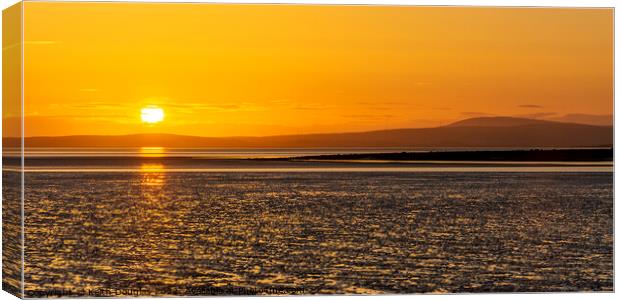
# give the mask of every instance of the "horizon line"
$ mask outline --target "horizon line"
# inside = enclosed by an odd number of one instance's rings
[[[615,124],[600,125],[572,122],[565,122],[552,120],[528,118],[508,116],[489,116],[487,117],[478,117],[468,118],[452,122],[448,124],[431,127],[401,127],[378,129],[358,131],[328,132],[320,132],[284,134],[260,135],[241,135],[219,136],[206,136],[182,134],[164,132],[156,133],[143,133],[113,134],[77,134],[69,135],[39,136],[3,136],[2,139],[17,139],[22,138],[26,139],[31,138],[56,138],[79,137],[125,137],[143,135],[165,135],[183,137],[208,138],[216,139],[229,138],[262,138],[275,137],[296,136],[319,135],[326,135],[349,134],[402,130],[410,130],[433,129],[448,127],[464,121],[480,119],[493,119],[500,118],[538,121],[548,123],[589,126],[602,127],[613,127]],[[483,125],[469,126],[470,127],[510,127],[523,126],[525,125],[504,126]]]

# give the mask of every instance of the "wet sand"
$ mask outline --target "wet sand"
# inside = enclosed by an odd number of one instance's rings
[[[515,173],[323,172],[215,173],[211,172],[171,173],[154,170],[149,172],[67,173],[48,172],[26,173],[26,293],[35,297],[58,289],[76,295],[111,289],[119,291],[140,290],[149,295],[208,295],[215,290],[233,286],[239,292],[297,289],[305,294],[330,293],[552,292],[567,291],[612,291],[613,284],[613,173]]]
[[[27,157],[25,163],[25,170],[29,172],[143,172],[148,171],[171,172],[279,172],[283,171],[294,172],[376,172],[479,172],[483,171],[508,172],[609,172],[613,171],[613,162],[551,162],[471,161],[393,161],[371,160],[332,160],[298,159],[277,160],[267,159],[234,159],[175,157],[37,157]]]

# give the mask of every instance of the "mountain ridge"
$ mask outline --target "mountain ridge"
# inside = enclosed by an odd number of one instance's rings
[[[264,136],[208,137],[167,134],[139,134],[102,136],[104,135],[81,135],[46,137],[26,137],[25,142],[27,147],[144,147],[149,146],[172,147],[210,147],[233,148],[286,148],[329,147],[588,147],[613,144],[613,127],[509,117],[483,117],[462,120],[441,127],[389,129],[359,132],[327,133]],[[4,145],[19,145],[19,138],[3,138]]]
[[[482,126],[487,127],[500,127],[523,126],[530,125],[549,124],[556,123],[573,124],[586,125],[591,126],[593,125],[585,124],[573,123],[553,121],[546,120],[525,118],[513,117],[504,117],[500,116],[498,117],[479,117],[466,119],[454,122],[445,126],[452,127],[461,126],[474,127],[478,127]]]

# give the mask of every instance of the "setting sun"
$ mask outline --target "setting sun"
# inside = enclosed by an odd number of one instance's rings
[[[472,117],[489,116],[519,116],[571,122],[577,117],[596,121],[613,113],[613,23],[613,9],[600,9],[453,7],[447,15],[445,7],[256,5],[138,5],[126,3],[66,3],[26,2],[25,37],[24,86],[34,87],[23,96],[33,114],[9,120],[19,129],[23,120],[24,136],[96,135],[153,133],[156,127],[158,133],[214,137],[282,135],[366,131],[401,128],[422,128],[440,126]],[[99,7],[104,7],[116,18],[100,18]],[[20,57],[21,47],[12,47],[4,52]],[[14,59],[11,64],[19,74],[21,59]],[[140,119],[141,108],[162,108],[150,110]],[[62,105],[49,99],[63,99]],[[11,45],[19,43],[20,33]],[[44,78],[38,74],[53,74]]]
[[[150,107],[145,107],[141,109],[141,118],[142,122],[150,124],[158,123],[162,121],[164,118],[164,112],[162,108],[156,107],[148,106]]]

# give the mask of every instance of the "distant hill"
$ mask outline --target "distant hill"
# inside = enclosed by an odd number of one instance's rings
[[[448,125],[446,126],[453,127],[509,127],[518,126],[533,125],[552,124],[557,122],[534,119],[511,117],[479,117],[477,118],[473,118],[462,120]]]
[[[364,132],[296,135],[286,135],[259,137],[203,137],[166,134],[143,134],[116,136],[74,136],[52,137],[29,137],[24,140],[27,147],[136,147],[149,146],[172,147],[210,147],[233,148],[298,148],[321,147],[578,147],[609,146],[613,145],[613,126],[599,126],[505,117],[467,119],[442,127],[410,129],[396,129]],[[18,143],[19,139],[4,139],[5,146]]]
[[[578,114],[569,114],[559,117],[554,117],[548,118],[548,120],[562,122],[577,123],[584,124],[605,126],[609,126],[613,125],[613,115],[600,115]]]

